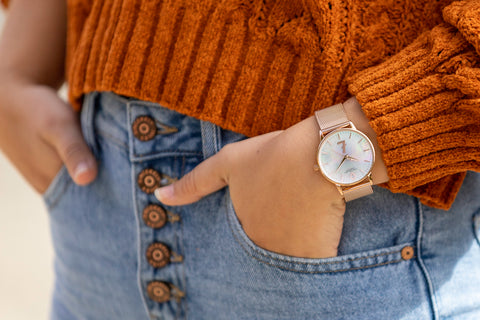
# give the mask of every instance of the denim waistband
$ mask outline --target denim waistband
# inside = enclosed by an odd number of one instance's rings
[[[204,160],[216,153],[226,144],[248,138],[239,133],[223,129],[213,123],[197,119],[174,111],[156,103],[140,100],[115,94],[111,92],[93,92],[84,97],[90,101],[85,101],[84,108],[88,108],[82,112],[82,124],[93,124],[91,128],[86,127],[82,128],[87,141],[94,141],[94,135],[100,135],[116,141],[127,148],[131,142],[130,155],[131,161],[139,161],[146,160],[159,155],[169,155],[180,153],[185,155],[202,153]],[[156,148],[154,144],[139,142],[133,137],[129,128],[135,117],[152,113],[160,128],[164,126],[169,127],[173,126],[179,130],[172,142],[168,145],[169,133],[164,135],[161,149]],[[162,131],[160,130],[156,133],[162,135]],[[92,100],[97,100],[94,104]],[[196,139],[191,137],[199,137]]]

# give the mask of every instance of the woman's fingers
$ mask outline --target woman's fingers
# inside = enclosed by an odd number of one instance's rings
[[[227,145],[214,155],[202,162],[180,179],[173,183],[165,187],[160,188],[155,191],[155,195],[159,201],[167,205],[183,205],[192,203],[198,201],[203,197],[224,187],[228,184],[228,179],[230,171],[230,166],[245,156],[249,152],[255,152],[258,146],[280,133],[282,131],[276,131]]]
[[[97,174],[97,166],[96,161],[92,153],[86,143],[81,132],[79,125],[73,123],[69,126],[64,128],[63,133],[54,140],[54,144],[60,157],[64,163],[70,175],[76,184],[80,185],[84,185],[88,184],[94,180]]]
[[[47,121],[41,124],[44,127],[39,129],[42,137],[47,143],[54,147],[75,183],[79,185],[85,185],[90,183],[96,178],[97,172],[97,163],[90,149],[85,141],[82,133],[77,115],[71,110],[69,106],[55,96],[44,99],[50,103],[49,107],[54,108],[57,112]]]
[[[191,171],[189,172],[180,179],[165,187],[160,188],[155,191],[155,196],[163,203],[167,205],[182,205],[192,203],[213,192],[222,188],[227,185],[226,174],[226,150],[222,149],[221,151],[202,162]]]

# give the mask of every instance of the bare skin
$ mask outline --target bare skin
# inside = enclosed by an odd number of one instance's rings
[[[64,163],[76,184],[85,185],[92,181],[97,173],[96,161],[84,141],[79,126],[78,116],[69,105],[58,97],[57,89],[63,83],[66,29],[66,4],[64,0],[46,0],[42,1],[16,0],[11,2],[0,43],[0,148],[33,188],[41,193],[45,191],[60,168]]]
[[[342,230],[345,205],[336,188],[313,169],[316,149],[319,141],[318,128],[314,118],[310,117],[285,130],[273,132],[228,145],[217,154],[202,163],[170,187],[159,189],[156,195],[164,204],[179,205],[195,202],[206,195],[228,185],[236,212],[244,228],[253,241],[264,248],[287,255],[319,258],[336,256]],[[75,182],[80,185],[88,184],[95,179],[97,172],[96,161],[84,141],[79,127],[78,116],[70,107],[58,97],[56,91],[63,81],[65,53],[66,11],[64,0],[16,0],[11,2],[7,20],[0,42],[0,136],[0,148],[32,186],[41,194],[45,191],[63,163]],[[345,102],[347,114],[357,127],[368,134],[377,148],[377,159],[373,176],[375,183],[386,182],[388,178],[376,144],[375,135],[354,97]]]
[[[314,258],[323,258],[336,256],[342,230],[345,204],[335,186],[313,170],[317,147],[319,143],[318,125],[312,116],[283,131],[272,132],[225,146],[220,152],[204,161],[193,170],[172,185],[157,190],[156,195],[161,202],[170,205],[182,205],[197,201],[204,196],[228,185],[235,210],[246,233],[256,244],[266,249],[286,255]],[[357,127],[368,135],[377,150],[372,176],[375,184],[388,181],[387,172],[379,151],[376,136],[356,99],[352,97],[344,103],[347,115]]]

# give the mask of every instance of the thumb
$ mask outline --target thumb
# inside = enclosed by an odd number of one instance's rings
[[[86,143],[81,132],[79,125],[75,122],[64,126],[60,134],[57,133],[53,139],[52,143],[56,149],[60,157],[64,163],[70,175],[76,184],[81,185],[86,185],[92,182],[97,175],[97,163],[92,153]]]
[[[219,152],[202,162],[180,179],[169,185],[155,190],[155,195],[158,200],[167,205],[183,205],[195,202],[205,196],[226,186],[227,184],[227,170],[228,165],[226,160],[229,148],[224,147]]]

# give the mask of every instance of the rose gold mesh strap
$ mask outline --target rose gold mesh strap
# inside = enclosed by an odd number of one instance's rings
[[[316,119],[320,127],[320,129],[323,135],[336,128],[340,127],[345,126],[350,123],[347,117],[342,103],[340,103],[321,110],[316,111],[315,114]]]
[[[370,181],[359,185],[357,185],[347,189],[343,189],[343,195],[346,202],[365,196],[373,193],[372,185],[371,185]]]

